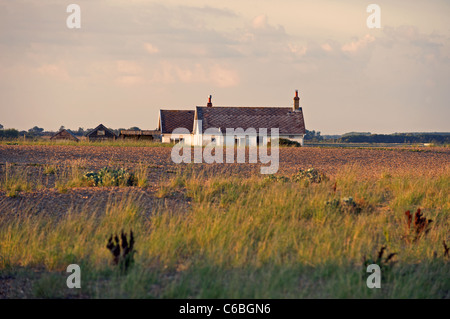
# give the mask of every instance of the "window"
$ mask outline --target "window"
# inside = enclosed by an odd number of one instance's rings
[[[214,137],[212,137],[211,140],[212,143],[216,143],[216,138]]]
[[[183,144],[185,140],[184,138],[170,138],[170,142],[175,144],[178,143]]]
[[[259,136],[257,136],[256,139],[256,144],[258,145],[262,144],[263,140],[263,138]]]
[[[105,135],[105,131],[103,130],[98,130],[97,133],[98,136],[104,136]]]

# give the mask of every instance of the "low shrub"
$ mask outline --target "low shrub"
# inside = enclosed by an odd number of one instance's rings
[[[264,178],[265,183],[266,182],[288,182],[289,180],[289,178],[285,176],[279,176],[272,174],[269,175]]]
[[[291,177],[294,182],[298,182],[306,180],[310,182],[311,183],[320,183],[323,181],[328,180],[327,176],[322,172],[321,173],[318,169],[312,168],[310,168],[306,170],[300,169],[299,170],[296,174]]]
[[[279,138],[278,140],[279,146],[296,147],[301,147],[301,144],[298,142],[283,138]]]
[[[105,167],[97,172],[89,172],[85,174],[83,178],[85,179],[90,186],[133,186],[137,184],[137,181],[134,174],[122,168],[118,169],[114,169]]]
[[[326,206],[331,208],[338,209],[342,212],[345,213],[359,214],[360,213],[364,210],[366,211],[370,211],[374,208],[363,199],[355,199],[352,197],[345,197],[341,199],[336,198],[330,201],[325,202]]]

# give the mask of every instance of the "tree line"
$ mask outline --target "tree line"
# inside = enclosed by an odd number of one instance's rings
[[[53,131],[45,131],[42,127],[35,126],[27,130],[20,131],[13,128],[5,129],[1,123],[0,125],[0,139],[13,139],[21,137],[30,138],[34,138],[44,136],[50,136],[56,133]],[[76,136],[84,136],[94,128],[89,128],[85,130],[84,128],[80,127],[76,130],[66,129],[71,133]],[[113,129],[109,129],[119,136],[121,130],[125,130],[125,128]],[[132,126],[127,130],[140,130],[140,128],[136,126]],[[61,126],[58,131],[64,130],[66,128],[63,126]]]
[[[450,134],[438,133],[399,133],[395,134],[381,134],[359,135],[351,135],[343,136],[336,141],[342,143],[408,143],[429,143],[446,144],[450,143]]]
[[[372,134],[369,132],[360,133],[356,132],[351,132],[342,135],[338,138],[331,139],[327,139],[328,142],[345,143],[410,143],[425,143],[448,144],[450,143],[450,133],[406,133],[384,134]],[[56,132],[50,131],[45,131],[42,127],[35,126],[26,131],[20,131],[14,128],[8,129],[4,129],[4,125],[0,124],[0,139],[12,139],[25,136],[25,138],[33,138],[47,135],[52,135]],[[319,142],[324,141],[324,137],[322,136],[320,131],[311,130],[307,130],[303,140],[313,142]],[[78,130],[67,130],[76,136],[84,136],[93,128],[85,129],[79,126]],[[116,135],[119,135],[121,130],[126,130],[123,128],[111,129]],[[127,130],[141,130],[136,125]],[[65,129],[62,125],[59,130]]]

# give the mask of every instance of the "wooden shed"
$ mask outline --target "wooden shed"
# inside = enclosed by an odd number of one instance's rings
[[[49,138],[53,141],[58,140],[67,140],[79,142],[79,139],[69,131],[65,129],[61,130]]]
[[[120,131],[120,135],[119,137],[123,139],[146,140],[160,140],[161,138],[161,132],[158,130],[122,130]]]
[[[102,124],[100,124],[94,129],[90,131],[86,134],[88,141],[94,141],[111,140],[115,140],[117,137],[115,133],[106,127]]]

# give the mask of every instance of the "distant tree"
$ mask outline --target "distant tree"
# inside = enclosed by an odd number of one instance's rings
[[[337,141],[344,143],[450,143],[450,136],[439,134],[421,134],[399,133],[389,135],[383,134],[373,134],[368,136],[366,135],[353,135],[343,136]]]
[[[8,138],[6,139],[13,138],[18,138],[19,136],[19,131],[15,129],[8,129],[4,130],[0,130],[0,138]]]
[[[317,131],[316,136],[317,140],[319,140],[319,141],[323,139],[322,135],[321,137],[321,132],[319,131]]]
[[[81,136],[85,135],[86,131],[83,131],[85,130],[81,127],[79,127],[77,131],[73,133],[75,133],[75,135]]]
[[[65,128],[65,127],[63,124],[61,127],[60,125],[59,131],[66,129]]]
[[[7,129],[6,131],[5,129],[6,137],[13,138],[17,138],[19,137],[19,133],[18,130],[14,129]]]
[[[138,131],[140,131],[140,128],[138,127],[130,127],[129,130]]]
[[[342,137],[353,136],[369,136],[373,134],[370,132],[349,132],[344,134],[343,133]]]
[[[123,130],[127,130],[124,128],[121,128],[117,129],[112,129],[110,130],[114,132],[114,135],[115,133],[118,137],[119,136],[121,131]]]
[[[27,131],[29,132],[29,133],[34,135],[38,135],[42,133],[44,130],[44,129],[37,126],[35,126]]]
[[[1,123],[0,125],[0,130],[3,130],[4,128],[4,127]]]
[[[311,130],[313,131],[306,130],[306,133],[304,137],[305,140],[314,141],[319,141],[323,140],[323,137],[319,134],[321,134],[320,131]]]

